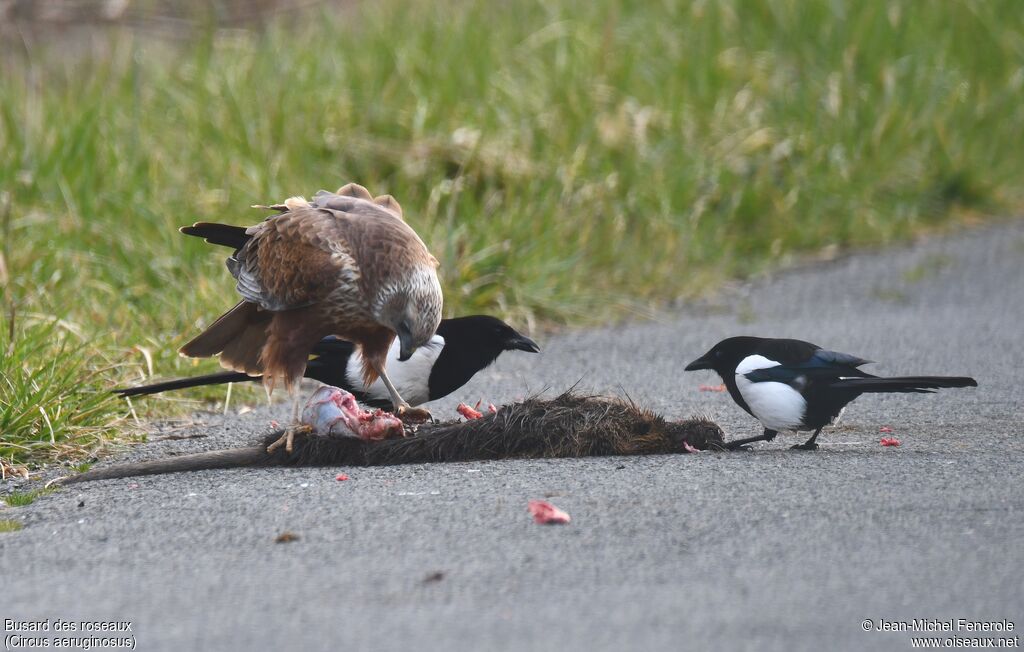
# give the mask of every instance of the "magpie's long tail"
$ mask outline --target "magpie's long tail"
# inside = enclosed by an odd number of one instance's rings
[[[115,389],[111,392],[124,397],[144,396],[168,391],[201,386],[251,381],[258,382],[262,379],[239,372],[220,372],[212,374],[172,380],[159,383],[133,387]]]
[[[935,389],[944,388],[977,387],[977,381],[971,377],[939,376],[915,376],[911,377],[897,377],[883,378],[875,377],[842,379],[831,384],[832,388],[857,391],[859,393],[932,393]]]
[[[177,379],[146,385],[115,389],[110,392],[126,397],[145,396],[163,392],[194,387],[241,382],[262,382],[261,376],[250,376],[241,372],[224,371],[206,375]],[[366,402],[374,407],[383,407],[391,405],[390,401],[384,401],[379,405],[363,396],[356,388],[350,387],[345,376],[344,360],[339,361],[337,354],[326,354],[308,361],[305,373],[305,377],[320,381],[326,384],[341,387],[356,394],[358,399]],[[345,343],[351,348],[351,344]]]

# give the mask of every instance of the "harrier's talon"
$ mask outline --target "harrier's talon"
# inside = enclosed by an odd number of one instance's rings
[[[399,405],[396,411],[397,416],[404,421],[409,421],[419,423],[428,421],[432,418],[430,412],[424,408],[416,408],[406,405]]]
[[[794,445],[790,448],[793,450],[798,450],[811,451],[818,450],[819,447],[817,443],[809,442],[804,444]]]
[[[286,451],[290,455],[293,451],[293,443],[295,434],[304,434],[312,432],[313,428],[308,425],[298,425],[287,428],[280,438],[268,446],[266,452],[270,454],[283,445]]]

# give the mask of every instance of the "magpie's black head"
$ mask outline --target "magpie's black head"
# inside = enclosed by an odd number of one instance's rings
[[[431,371],[429,381],[429,394],[431,401],[445,396],[467,383],[476,373],[493,363],[502,352],[512,350],[539,352],[539,348],[533,340],[521,334],[498,318],[480,315],[442,320],[436,334],[444,338],[445,344]]]
[[[689,371],[708,369],[715,371],[724,378],[732,375],[739,364],[743,359],[750,355],[764,342],[765,338],[745,336],[738,336],[725,339],[719,342],[706,353],[686,366],[684,370]]]
[[[502,320],[487,315],[475,315],[443,320],[436,333],[445,339],[446,347],[455,347],[468,351],[472,351],[479,356],[493,360],[504,351],[519,350],[536,353],[540,351],[539,346],[531,339],[521,334]]]

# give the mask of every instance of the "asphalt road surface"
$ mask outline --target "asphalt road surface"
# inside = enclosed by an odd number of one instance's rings
[[[430,407],[449,417],[459,400],[506,402],[543,389],[558,391],[579,381],[582,389],[624,394],[672,418],[705,412],[736,438],[759,433],[758,426],[723,394],[698,390],[719,381],[710,372],[682,373],[683,366],[726,335],[794,336],[879,361],[869,369],[878,374],[971,374],[981,387],[923,395],[863,397],[849,407],[840,425],[824,434],[820,452],[790,451],[807,434],[783,436],[748,453],[421,465],[386,468],[233,470],[109,481],[71,487],[0,514],[25,523],[20,532],[0,534],[3,565],[0,619],[33,620],[63,620],[130,621],[139,650],[639,650],[694,649],[820,650],[911,649],[912,632],[864,631],[865,620],[958,619],[1013,622],[1016,630],[983,636],[1019,636],[1024,625],[1024,440],[1022,436],[1024,285],[1024,222],[1016,221],[806,268],[725,290],[715,299],[649,320],[546,338],[543,355],[509,354],[455,395]],[[135,447],[122,460],[249,444],[289,412],[283,405],[229,418],[203,416],[203,426],[172,432],[208,434],[202,439],[160,440]],[[527,500],[546,497],[573,516],[569,526],[536,526],[526,512]],[[903,445],[893,449],[879,445],[881,426],[890,426]],[[300,537],[291,543],[274,543],[285,530]],[[172,424],[154,430],[154,440],[173,431]],[[979,636],[961,631],[930,636]]]

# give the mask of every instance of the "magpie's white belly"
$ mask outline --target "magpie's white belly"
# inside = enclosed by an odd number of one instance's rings
[[[768,381],[762,382],[751,382],[745,374],[758,370],[779,366],[779,363],[755,354],[746,358],[737,366],[735,378],[739,392],[755,417],[767,428],[773,430],[796,430],[800,428],[806,411],[806,402],[800,392],[785,383]]]
[[[751,382],[743,376],[737,375],[737,385],[740,393],[755,417],[767,428],[773,430],[797,430],[801,425],[806,409],[806,402],[799,392],[784,383],[774,382]]]
[[[413,407],[429,401],[429,379],[432,368],[445,344],[445,339],[437,334],[426,345],[419,347],[407,361],[399,362],[400,344],[396,338],[389,349],[385,368],[390,379],[401,397]],[[362,355],[357,350],[349,359],[345,374],[352,387],[362,387]],[[363,390],[369,398],[390,401],[390,396],[382,380],[378,378],[367,388]]]

